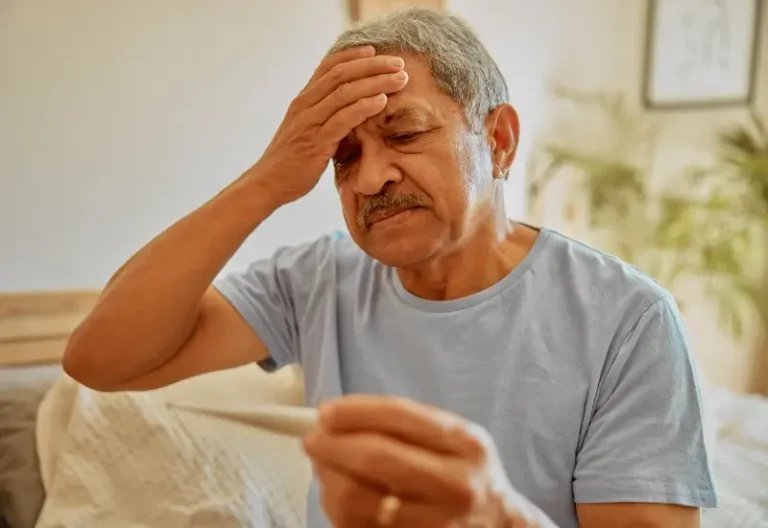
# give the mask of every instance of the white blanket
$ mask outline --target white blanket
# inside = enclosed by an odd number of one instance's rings
[[[298,379],[288,374],[267,376],[255,367],[213,374],[150,393],[99,394],[81,387],[65,376],[54,386],[41,407],[38,422],[38,447],[47,497],[37,528],[81,527],[96,528],[140,527],[303,528],[305,524],[305,495],[311,471],[297,441],[237,422],[167,407],[166,402],[223,410],[267,403],[297,405],[303,401]],[[713,420],[717,438],[714,462],[722,508],[704,512],[702,528],[768,528],[768,399],[738,396],[724,391],[712,392]]]
[[[38,431],[41,464],[48,496],[36,528],[73,527],[103,528],[132,527],[302,528],[305,524],[305,499],[310,469],[297,440],[230,421],[167,407],[167,401],[226,408],[235,404],[242,408],[244,402],[296,404],[302,397],[290,383],[265,394],[265,376],[257,373],[229,372],[149,393],[99,394],[82,387],[65,377],[56,384],[41,408]]]
[[[723,389],[710,392],[709,402],[717,438],[713,462],[720,499],[720,509],[704,512],[702,528],[768,528],[768,398],[752,395],[739,395]]]

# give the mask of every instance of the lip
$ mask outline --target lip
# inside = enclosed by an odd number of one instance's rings
[[[418,207],[408,207],[406,208],[402,208],[390,209],[377,212],[370,215],[368,222],[369,227],[379,224],[383,224],[397,221],[406,218],[420,208]]]

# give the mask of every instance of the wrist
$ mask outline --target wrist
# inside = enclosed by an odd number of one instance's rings
[[[269,171],[257,164],[247,170],[234,184],[235,189],[248,202],[249,208],[258,210],[263,212],[265,216],[269,216],[281,207],[288,203],[270,182],[275,180],[274,176]]]

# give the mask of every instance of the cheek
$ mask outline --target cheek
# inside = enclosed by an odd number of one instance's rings
[[[337,188],[337,192],[338,192],[343,215],[350,229],[356,228],[356,218],[358,210],[356,195],[350,186],[346,184],[344,184]]]
[[[433,204],[436,215],[445,221],[449,221],[463,215],[473,200],[476,193],[475,188],[468,177],[475,172],[474,166],[475,162],[469,154],[469,149],[450,141],[441,141],[433,144],[429,150],[415,156],[409,156],[401,161],[401,168],[421,191],[428,195]]]
[[[492,181],[492,168],[490,155],[486,151],[484,139],[467,133],[455,146],[454,149],[460,175],[461,186],[468,206],[471,206],[483,200]]]
[[[400,165],[407,178],[422,192],[428,196],[434,207],[438,216],[445,217],[447,211],[454,210],[462,194],[460,187],[456,185],[456,181],[454,176],[457,172],[457,167],[446,149],[439,150],[410,157]]]

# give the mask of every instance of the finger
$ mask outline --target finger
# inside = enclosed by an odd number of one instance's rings
[[[350,105],[338,111],[325,122],[320,129],[319,136],[327,141],[334,143],[338,143],[348,135],[353,129],[361,124],[371,117],[375,116],[385,108],[387,101],[387,97],[384,93],[371,97],[361,99]]]
[[[351,476],[374,487],[396,491],[406,498],[433,504],[448,504],[452,512],[470,512],[474,497],[470,483],[472,475],[466,464],[459,459],[438,456],[434,454],[385,436],[364,433],[337,435],[330,435],[321,431],[306,438],[304,442],[305,450],[314,463]]]
[[[403,398],[368,395],[350,395],[329,402],[323,405],[320,412],[321,426],[335,432],[375,432],[391,436],[430,451],[464,456],[474,461],[479,461],[485,454],[485,446],[476,426],[456,415],[443,410]]]
[[[313,84],[334,67],[345,62],[366,57],[373,57],[376,53],[374,46],[360,46],[343,50],[326,56],[320,63],[307,83],[307,87]]]
[[[382,503],[386,495],[384,491],[369,486],[365,483],[343,473],[325,466],[315,466],[315,473],[321,485],[320,493],[322,506],[337,528],[352,527],[379,526],[377,521]],[[417,526],[423,528],[448,526],[456,515],[437,505],[409,501],[401,499],[401,505],[394,518],[392,527],[412,527]]]
[[[522,514],[518,512],[508,512],[505,517],[506,525],[510,528],[541,528],[539,523],[530,519]]]
[[[342,84],[311,109],[309,114],[311,122],[320,124],[324,123],[337,112],[361,99],[382,94],[391,94],[403,88],[408,80],[407,72],[401,71],[394,74],[386,74],[365,78],[360,80]]]
[[[326,466],[314,465],[314,471],[320,486],[320,501],[323,508],[335,527],[342,528],[346,526],[376,526],[376,514],[379,502],[383,499],[384,493],[367,485],[351,476],[334,470]]]
[[[404,60],[398,57],[386,56],[376,56],[374,57],[357,58],[336,65],[328,71],[320,78],[308,86],[299,96],[299,100],[307,107],[315,105],[344,84],[369,77],[402,71],[404,67]]]

